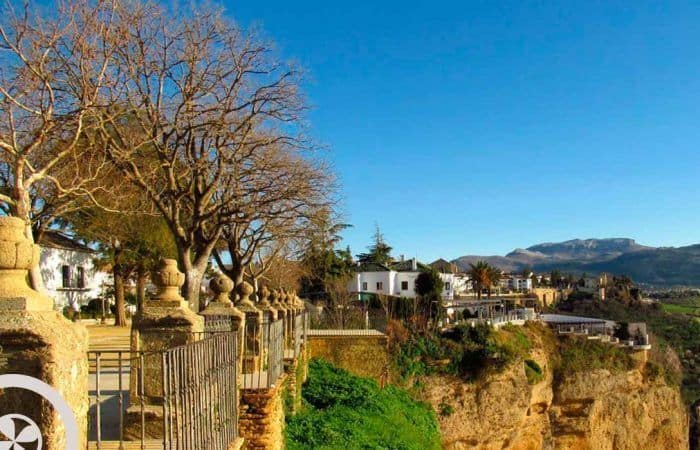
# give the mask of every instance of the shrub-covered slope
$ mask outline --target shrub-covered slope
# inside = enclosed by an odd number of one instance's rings
[[[440,437],[434,413],[429,406],[415,401],[404,390],[391,386],[381,389],[374,380],[354,376],[321,360],[315,359],[310,362],[308,380],[302,388],[304,407],[302,412],[288,419],[286,427],[286,448],[291,450],[302,449],[378,449],[427,450],[440,448]]]

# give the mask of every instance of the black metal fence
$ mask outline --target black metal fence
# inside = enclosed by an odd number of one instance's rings
[[[294,318],[294,336],[293,345],[294,357],[299,356],[303,336],[304,326],[304,319],[303,314],[299,313]]]
[[[279,319],[271,322],[266,320],[260,324],[253,321],[246,321],[243,348],[243,378],[242,387],[246,389],[259,389],[273,387],[283,372],[283,365],[285,334],[284,319]]]
[[[133,352],[126,350],[103,350],[87,352],[90,370],[89,389],[90,405],[88,421],[89,448],[133,448],[155,448],[175,450],[225,449],[238,437],[238,384],[236,368],[238,357],[236,333],[222,331],[210,334],[206,338],[161,352]],[[162,419],[153,419],[161,415]]]
[[[88,440],[95,443],[95,447],[99,449],[103,441],[115,441],[121,444],[125,439],[124,435],[125,411],[128,406],[138,406],[142,419],[145,419],[145,407],[139,400],[144,398],[142,374],[140,368],[144,366],[144,354],[140,352],[133,352],[125,350],[88,351],[89,377],[89,394],[90,406],[88,416]],[[136,398],[131,399],[129,386],[132,381],[135,383]],[[132,373],[136,374],[133,380],[130,378]],[[145,442],[145,435],[140,439]],[[141,430],[146,430],[142,425]]]
[[[206,339],[168,350],[162,354],[163,368],[163,387],[164,429],[166,449],[200,449],[225,450],[238,437],[238,392],[236,371],[237,361],[237,337],[235,333],[220,333]]]

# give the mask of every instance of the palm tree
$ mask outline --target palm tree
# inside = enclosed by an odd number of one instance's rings
[[[496,267],[488,265],[488,273],[487,271],[488,277],[487,291],[489,299],[491,296],[492,288],[496,287],[499,285],[502,275],[501,270]]]
[[[477,297],[480,301],[481,297],[483,288],[489,285],[489,270],[491,266],[485,261],[480,260],[475,263],[470,263],[469,274],[473,285],[477,292]]]

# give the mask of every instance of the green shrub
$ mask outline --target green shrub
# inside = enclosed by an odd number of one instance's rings
[[[454,412],[454,408],[452,405],[443,402],[438,405],[439,413],[442,416],[449,416],[453,414]]]
[[[565,374],[598,369],[606,369],[612,372],[621,372],[631,370],[636,367],[636,363],[628,351],[610,344],[592,340],[575,338],[571,338],[562,342],[561,359],[560,369],[562,374]]]
[[[531,359],[526,359],[524,362],[525,373],[529,384],[535,384],[539,382],[544,378],[543,371],[539,364],[535,361]]]
[[[665,376],[665,372],[662,367],[658,364],[652,361],[647,361],[644,368],[644,373],[649,379],[655,380]]]
[[[354,376],[321,360],[314,359],[310,362],[308,380],[301,390],[305,407],[299,414],[288,418],[285,430],[286,438],[286,448],[291,450],[312,449],[397,449],[416,450],[440,448],[440,438],[434,413],[430,407],[412,399],[406,391],[392,386],[382,389],[372,380]]]
[[[413,336],[401,345],[394,355],[394,365],[404,381],[419,376],[443,373],[458,375],[467,380],[476,380],[489,371],[498,371],[516,361],[527,357],[532,345],[523,327],[506,325],[497,331],[484,324],[473,326],[462,324],[446,330],[442,335]]]

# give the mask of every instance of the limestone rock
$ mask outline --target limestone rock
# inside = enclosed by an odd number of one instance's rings
[[[600,370],[572,374],[554,382],[552,372],[553,360],[552,350],[536,345],[530,356],[544,369],[544,379],[533,385],[528,384],[522,363],[513,365],[503,372],[473,383],[447,376],[431,376],[423,380],[423,398],[437,410],[444,448],[449,450],[482,449],[537,450],[541,449],[600,450],[633,450],[647,448],[688,449],[688,417],[678,388],[667,386],[664,381],[645,378],[639,370],[617,373]],[[443,405],[451,405],[451,414],[438,414]]]

